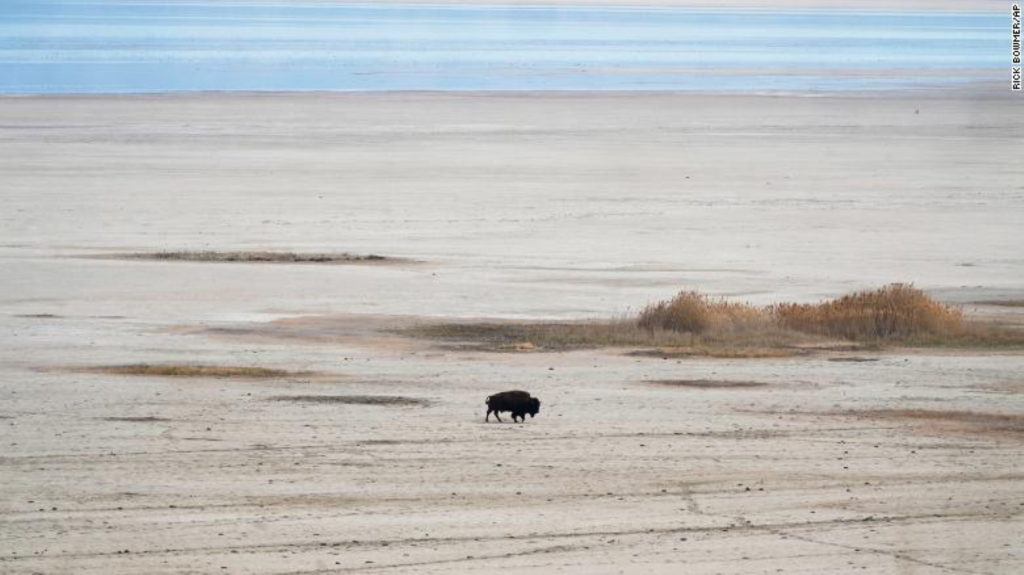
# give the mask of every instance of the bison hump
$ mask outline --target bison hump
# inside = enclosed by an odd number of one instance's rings
[[[530,399],[531,395],[527,392],[519,390],[511,390],[492,395],[493,396],[488,397],[488,402],[496,400],[501,400],[524,401]]]

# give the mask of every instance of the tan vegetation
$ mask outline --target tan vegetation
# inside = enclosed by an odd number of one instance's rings
[[[763,309],[746,304],[727,301],[723,298],[713,298],[695,291],[683,291],[670,300],[653,303],[642,310],[637,320],[637,325],[641,328],[652,332],[659,330],[699,334],[713,332],[744,332],[765,328],[770,319]]]
[[[648,305],[641,313],[637,321],[640,328],[718,335],[782,330],[840,338],[852,341],[919,338],[931,336],[944,337],[961,335],[967,332],[964,316],[961,310],[936,301],[910,284],[894,283],[876,290],[857,292],[817,304],[781,303],[765,307],[760,307],[713,298],[696,292],[682,292],[672,299]]]
[[[97,373],[119,375],[155,376],[176,377],[205,377],[228,378],[271,378],[305,376],[313,375],[309,372],[300,372],[260,367],[248,366],[197,365],[191,364],[128,364],[124,365],[115,365],[75,368],[74,371],[89,373]]]
[[[445,323],[421,326],[403,331],[408,335],[443,340],[458,348],[509,352],[544,351],[604,347],[655,348],[636,351],[632,353],[666,358],[696,356],[739,358],[785,357],[836,348],[836,342],[844,342],[845,349],[878,349],[886,345],[980,347],[1024,347],[1024,331],[969,321],[960,309],[937,301],[912,285],[896,283],[875,290],[858,292],[816,304],[781,303],[767,306],[755,306],[712,297],[692,291],[683,291],[672,299],[647,305],[635,318],[582,322]]]
[[[966,330],[963,312],[957,308],[938,302],[910,284],[895,283],[876,290],[858,292],[818,304],[800,304],[786,303],[770,306],[765,310],[780,326],[806,333],[814,333],[856,341],[887,339],[904,339],[924,337],[946,337],[962,335]]]
[[[136,259],[166,261],[207,262],[256,263],[319,263],[323,264],[346,263],[381,263],[403,261],[398,259],[374,254],[362,255],[346,253],[307,253],[260,251],[164,251],[160,252],[146,252],[119,254],[113,257],[123,259]]]

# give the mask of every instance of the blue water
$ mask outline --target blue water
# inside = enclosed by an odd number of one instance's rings
[[[1001,77],[1007,55],[1004,18],[999,14],[808,12],[501,6],[364,5],[153,0],[93,1],[0,0],[0,93],[107,93],[215,90],[625,90],[788,91],[896,88]]]

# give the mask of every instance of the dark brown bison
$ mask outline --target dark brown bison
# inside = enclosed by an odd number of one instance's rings
[[[488,408],[484,421],[489,421],[489,416],[493,412],[498,421],[501,422],[499,412],[512,412],[513,422],[518,419],[520,423],[525,420],[525,415],[529,414],[532,418],[540,411],[540,400],[531,396],[528,392],[515,390],[498,393],[488,397],[485,402]]]

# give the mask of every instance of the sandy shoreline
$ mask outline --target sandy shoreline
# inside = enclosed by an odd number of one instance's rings
[[[549,353],[484,353],[398,335],[408,324],[467,317],[576,319],[620,314],[687,288],[751,301],[812,300],[893,281],[914,281],[941,298],[993,316],[1017,317],[1020,308],[967,302],[1024,299],[1019,102],[999,91],[804,97],[646,93],[173,94],[120,97],[21,97],[0,99],[0,422],[4,448],[0,456],[0,571],[7,573],[472,573],[497,569],[510,573],[1016,573],[1024,569],[1021,482],[1024,355],[1011,351],[832,351],[792,358],[734,359],[637,357],[618,349]],[[377,266],[109,260],[94,255],[167,250],[339,252],[405,257],[422,263]],[[483,423],[485,396],[510,388],[528,389],[544,401],[540,415],[522,425]],[[185,364],[213,369],[113,368]]]

